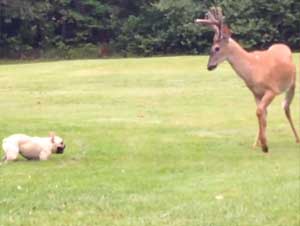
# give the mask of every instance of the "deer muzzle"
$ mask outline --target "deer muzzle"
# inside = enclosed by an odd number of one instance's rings
[[[218,65],[212,65],[208,64],[207,69],[210,71],[214,70],[217,66]]]

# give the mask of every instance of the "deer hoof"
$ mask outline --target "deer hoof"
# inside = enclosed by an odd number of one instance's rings
[[[268,146],[264,146],[263,145],[262,150],[264,153],[268,153]]]
[[[261,147],[260,143],[256,143],[256,141],[252,146],[253,149],[256,149],[257,147]]]

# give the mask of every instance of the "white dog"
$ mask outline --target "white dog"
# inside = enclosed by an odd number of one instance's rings
[[[61,154],[64,152],[65,146],[63,139],[57,136],[52,132],[51,132],[48,137],[31,137],[24,134],[15,134],[3,139],[2,145],[4,152],[5,156],[3,157],[4,161],[12,161],[17,159],[19,153],[24,157],[29,160],[46,160],[50,157],[52,153]]]

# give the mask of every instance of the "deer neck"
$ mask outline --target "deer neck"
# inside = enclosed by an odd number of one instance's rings
[[[247,84],[251,82],[252,78],[251,77],[252,66],[251,68],[252,62],[252,58],[251,54],[241,47],[237,42],[230,38],[229,40],[228,47],[229,53],[227,57],[227,60],[236,72]]]

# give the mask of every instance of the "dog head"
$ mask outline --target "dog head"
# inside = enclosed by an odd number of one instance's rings
[[[54,132],[50,132],[49,134],[50,140],[51,138],[52,148],[52,153],[61,154],[63,153],[66,146],[64,143],[63,139],[61,137],[57,136],[56,136]]]

